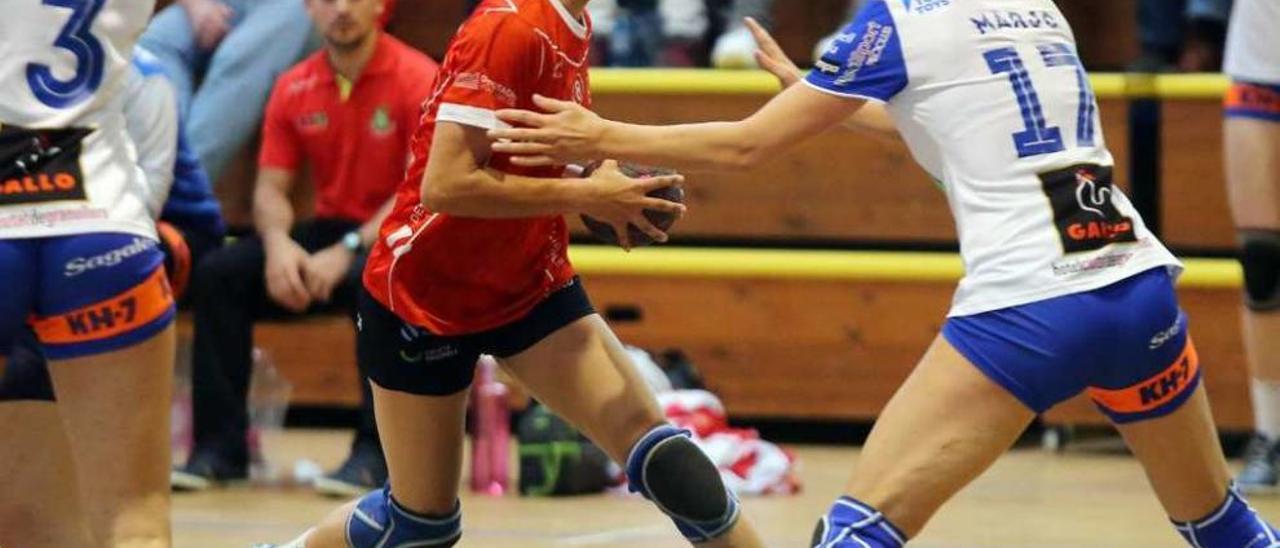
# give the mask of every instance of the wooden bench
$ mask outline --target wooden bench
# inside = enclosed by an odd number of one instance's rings
[[[686,352],[734,416],[778,419],[865,420],[874,418],[940,330],[951,299],[952,284],[944,282],[861,282],[761,279],[707,279],[655,276],[586,275],[585,282],[600,312],[616,319],[611,322],[622,341],[656,350],[676,347]],[[265,322],[256,328],[256,344],[268,351],[284,376],[294,384],[294,404],[353,407],[358,401],[352,327],[346,318],[328,317],[284,323]],[[1240,431],[1251,425],[1247,379],[1239,333],[1237,292],[1223,289],[1182,289],[1180,293],[1203,364],[1207,386],[1220,427]],[[1053,409],[1045,418],[1055,424],[1103,424],[1105,419],[1083,397]]]

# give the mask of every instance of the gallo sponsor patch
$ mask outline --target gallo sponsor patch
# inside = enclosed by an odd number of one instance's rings
[[[1113,243],[1137,241],[1133,220],[1121,214],[1114,204],[1113,196],[1116,191],[1112,184],[1112,171],[1110,167],[1094,165],[1077,165],[1063,169],[1041,174],[1042,187],[1053,208],[1054,220],[1065,254],[1097,250]]]
[[[83,201],[87,199],[82,171],[79,163],[83,140],[94,130],[83,128],[30,129],[12,125],[0,125],[0,206],[72,200]]]

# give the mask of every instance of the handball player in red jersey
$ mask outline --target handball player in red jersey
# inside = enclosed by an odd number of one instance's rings
[[[626,468],[631,489],[656,503],[691,543],[713,546],[757,546],[761,544],[711,462],[688,440],[688,433],[668,425],[621,344],[593,308],[568,259],[565,214],[587,214],[607,222],[624,236],[629,222],[660,242],[667,238],[643,216],[646,209],[680,214],[684,206],[645,195],[650,191],[682,183],[679,175],[631,180],[609,161],[586,178],[565,178],[565,166],[517,167],[504,155],[491,153],[486,131],[502,126],[494,112],[508,108],[532,108],[535,93],[590,106],[587,58],[591,31],[584,0],[485,0],[454,37],[412,144],[413,159],[394,208],[369,256],[359,317],[359,357],[372,382],[377,420],[389,468],[389,485],[335,511],[321,525],[285,546],[294,547],[453,546],[462,535],[459,490],[466,404],[477,357],[491,353],[538,399],[565,417]]]

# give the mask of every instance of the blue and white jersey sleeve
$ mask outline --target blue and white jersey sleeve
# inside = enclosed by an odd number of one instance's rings
[[[821,91],[837,95],[888,102],[908,85],[908,76],[899,31],[886,0],[872,0],[861,9],[853,21],[842,30],[829,48],[825,50],[804,82]]]
[[[176,94],[162,70],[148,62],[142,54],[136,55],[130,70],[125,96],[124,111],[127,132],[135,144],[138,155],[138,164],[146,175],[148,209],[153,219],[158,219],[174,182],[174,173],[179,137],[178,110]]]

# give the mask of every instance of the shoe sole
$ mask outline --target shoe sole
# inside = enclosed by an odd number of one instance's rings
[[[374,488],[350,483],[326,477],[319,477],[314,480],[313,487],[316,492],[322,495],[332,497],[355,497],[360,496]]]
[[[211,480],[202,476],[178,471],[171,471],[170,478],[170,486],[172,491],[179,492],[200,492],[222,487],[231,487],[248,484],[248,478],[241,478],[223,481]]]

